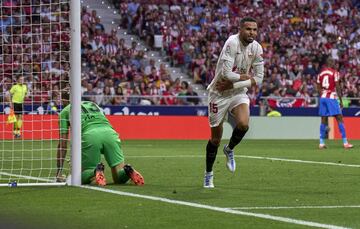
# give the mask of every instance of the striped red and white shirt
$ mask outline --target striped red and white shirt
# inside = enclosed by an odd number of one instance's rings
[[[331,68],[324,68],[317,77],[317,83],[321,85],[322,90],[320,94],[321,98],[326,98],[337,99],[338,97],[336,90],[336,82],[338,82],[340,78],[340,76],[339,72]]]
[[[107,44],[105,48],[105,51],[107,55],[111,56],[115,56],[117,52],[118,49],[116,45],[112,44]]]

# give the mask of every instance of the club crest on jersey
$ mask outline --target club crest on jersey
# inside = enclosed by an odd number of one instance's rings
[[[231,45],[227,45],[226,48],[225,52],[226,54],[230,54],[231,53],[230,46]]]

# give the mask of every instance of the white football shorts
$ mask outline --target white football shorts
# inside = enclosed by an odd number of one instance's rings
[[[208,115],[210,127],[214,127],[218,126],[222,123],[226,116],[228,111],[231,112],[233,108],[234,108],[239,105],[244,103],[248,105],[250,104],[249,96],[245,93],[240,93],[223,96],[213,92],[209,92],[208,101]]]

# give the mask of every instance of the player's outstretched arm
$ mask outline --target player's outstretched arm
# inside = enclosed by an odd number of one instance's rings
[[[56,181],[59,182],[65,182],[65,178],[62,174],[63,167],[67,151],[67,142],[68,134],[61,134],[60,137],[57,150],[57,166]]]

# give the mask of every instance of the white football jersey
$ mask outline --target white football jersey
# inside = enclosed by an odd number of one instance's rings
[[[263,54],[263,50],[260,44],[255,40],[251,43],[245,46],[240,42],[239,34],[229,36],[225,43],[221,52],[216,66],[215,74],[214,78],[210,84],[207,89],[213,92],[217,92],[215,86],[217,81],[224,77],[223,75],[224,61],[230,61],[231,63],[232,69],[228,69],[231,71],[236,72],[239,74],[249,74],[251,67],[262,64],[263,65],[264,63],[262,55]],[[248,88],[238,88],[227,91],[226,90],[226,94],[241,93],[246,93]]]

